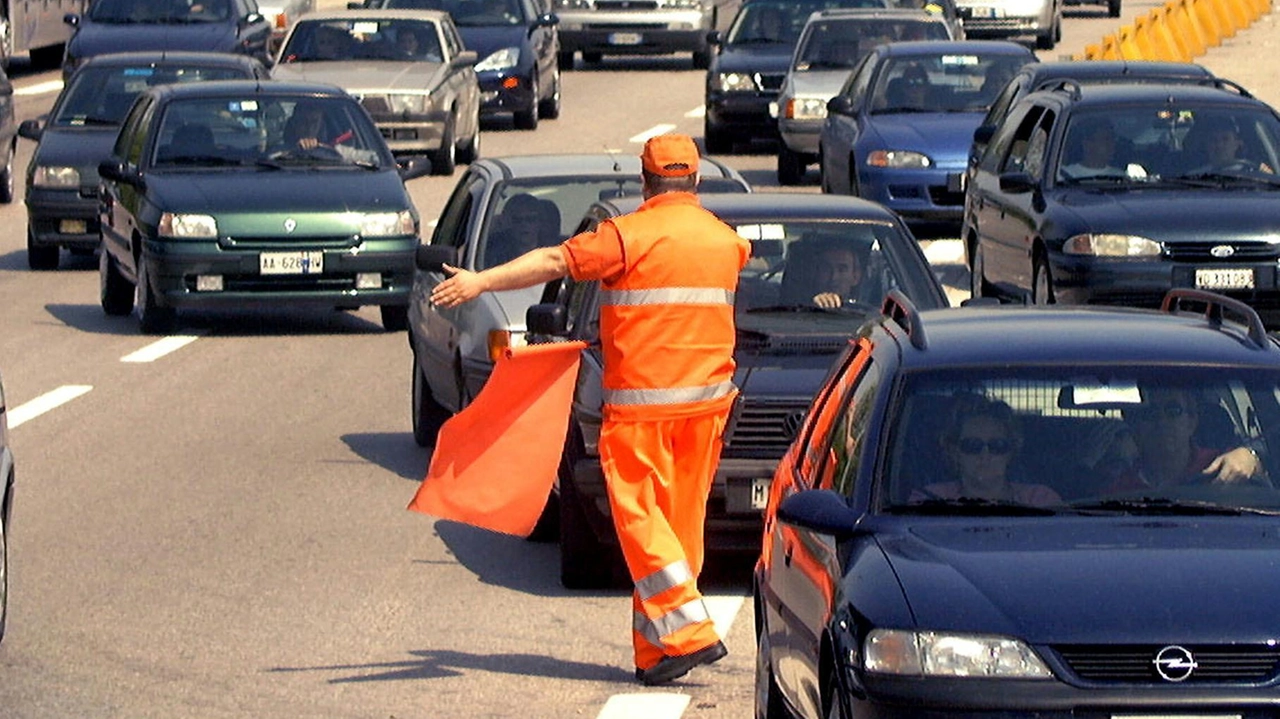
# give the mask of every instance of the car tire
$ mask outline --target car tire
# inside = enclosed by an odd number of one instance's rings
[[[755,719],[792,719],[783,702],[772,668],[770,657],[771,652],[767,630],[762,621],[757,642],[755,686],[754,695]]]
[[[16,151],[16,147],[11,147],[5,165],[0,171],[0,203],[5,204],[12,203],[15,196],[15,184],[13,168],[13,159]]]
[[[1044,34],[1037,35],[1035,41],[1035,48],[1038,50],[1052,50],[1056,43],[1055,37],[1056,33],[1052,28]]]
[[[984,273],[984,260],[982,246],[974,238],[970,243],[970,293],[973,298],[988,296],[987,286],[983,277]]]
[[[805,164],[801,155],[791,150],[784,145],[780,146],[777,163],[777,177],[780,185],[798,185],[802,182],[805,172]]]
[[[557,65],[560,70],[570,70],[574,69],[574,65],[575,53],[572,51],[561,51],[557,53]]]
[[[552,79],[552,92],[548,97],[541,100],[539,108],[539,114],[542,119],[558,119],[561,111],[561,73],[558,66],[553,70]]]
[[[58,245],[36,245],[32,229],[28,226],[27,237],[27,247],[28,265],[31,270],[42,271],[51,271],[58,269],[60,249]]]
[[[1033,262],[1032,280],[1032,305],[1049,305],[1056,304],[1056,298],[1054,294],[1052,278],[1047,263],[1043,253],[1037,253]]]
[[[705,150],[707,154],[730,154],[733,150],[733,137],[727,132],[718,128],[708,121],[704,121],[704,140]]]
[[[446,125],[440,148],[430,156],[432,174],[446,176],[454,174],[457,162],[456,131],[457,120],[456,116],[451,116]]]
[[[537,543],[553,543],[559,540],[559,521],[560,515],[558,495],[554,490],[548,497],[547,501],[533,529],[526,538],[527,541]]]
[[[710,59],[710,53],[706,49],[692,52],[692,65],[694,70],[704,70],[709,67]]]
[[[1121,15],[1121,0],[1109,0],[1108,5],[1108,16],[1111,18],[1119,18]]]
[[[146,262],[140,257],[137,262],[137,282],[135,286],[134,308],[137,315],[141,332],[150,335],[166,334],[172,331],[176,324],[176,312],[173,308],[160,305],[152,289],[148,274]]]
[[[459,149],[456,155],[456,162],[464,164],[470,164],[476,161],[480,157],[481,149],[481,131],[478,117],[475,124],[475,131],[468,141],[463,147]]]
[[[616,568],[621,562],[621,552],[618,547],[603,543],[596,537],[588,521],[581,497],[578,493],[572,479],[572,466],[566,462],[561,471],[559,501],[560,521],[561,585],[568,589],[609,589],[621,586]]]
[[[514,128],[522,130],[536,130],[539,123],[539,83],[535,73],[531,80],[531,97],[529,106],[525,109],[513,113]]]
[[[7,580],[8,576],[7,563],[7,548],[8,544],[7,529],[3,507],[0,505],[0,641],[4,637],[7,621]],[[0,500],[4,499],[4,492],[0,490]]]
[[[119,267],[113,255],[103,247],[99,255],[100,304],[106,315],[111,316],[126,316],[131,312],[133,307],[135,290],[132,284],[127,281],[120,272]]]
[[[407,330],[408,326],[408,305],[381,305],[379,309],[382,324],[386,332],[402,332]]]
[[[413,373],[411,394],[412,402],[411,410],[412,432],[416,444],[421,447],[433,447],[436,442],[438,431],[445,421],[450,418],[451,413],[434,399],[429,385],[419,365],[416,352],[414,352],[412,368]]]

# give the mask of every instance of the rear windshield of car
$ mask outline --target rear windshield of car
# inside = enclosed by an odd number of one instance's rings
[[[93,21],[102,23],[125,24],[139,23],[158,24],[178,24],[220,22],[231,18],[231,0],[96,0],[90,4],[87,15]]]
[[[524,15],[522,3],[518,0],[385,0],[380,7],[392,9],[427,9],[448,12],[458,27],[481,26],[525,25],[528,19]]]
[[[793,69],[798,72],[851,69],[876,46],[893,42],[923,40],[951,40],[950,32],[946,24],[940,20],[932,20],[922,14],[921,19],[835,19],[812,22],[794,57]]]
[[[56,126],[119,125],[136,97],[150,87],[165,84],[179,84],[204,81],[248,78],[251,74],[240,68],[224,66],[215,67],[199,66],[144,66],[123,67],[85,67],[72,78],[52,123]]]
[[[934,56],[898,56],[886,60],[871,91],[871,108],[874,113],[916,112],[986,112],[1007,83],[1030,58],[1021,56],[974,53],[947,53]]]

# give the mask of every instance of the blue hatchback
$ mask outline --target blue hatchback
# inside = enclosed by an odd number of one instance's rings
[[[894,42],[877,47],[849,77],[839,94],[829,102],[827,118],[821,131],[819,148],[823,192],[855,195],[882,203],[912,221],[956,223],[962,218],[964,194],[963,178],[973,134],[1000,90],[1023,65],[1037,60],[1030,50],[1019,44],[1004,41]]]

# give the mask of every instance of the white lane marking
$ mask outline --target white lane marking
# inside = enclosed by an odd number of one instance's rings
[[[133,363],[140,363],[151,362],[180,348],[198,339],[200,335],[176,335],[165,337],[121,358],[120,362]]]
[[[700,118],[705,116],[706,112],[705,105],[701,105],[685,113],[685,118]]]
[[[14,95],[22,96],[55,93],[61,90],[64,83],[60,80],[54,80],[23,87],[15,88]]]
[[[924,254],[931,264],[965,264],[965,255],[963,243],[958,239],[929,240],[927,244],[922,242]]]
[[[8,409],[8,427],[14,428],[28,421],[77,398],[91,391],[92,386],[86,385],[65,385],[58,388],[16,407]]]
[[[688,694],[660,693],[648,693],[646,694],[621,694],[611,696],[597,716],[597,719],[675,719],[681,716],[692,699]]]
[[[745,596],[704,596],[704,600],[718,634],[723,638],[727,636],[738,613],[745,601]]]
[[[675,124],[660,124],[630,138],[628,142],[637,143],[643,143],[653,137],[667,133],[676,128]]]

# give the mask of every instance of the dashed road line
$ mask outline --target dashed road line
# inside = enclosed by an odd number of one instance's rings
[[[667,133],[677,128],[675,124],[660,124],[630,138],[628,142],[635,143],[643,143],[653,137]]]
[[[685,113],[683,117],[690,118],[700,118],[705,117],[706,111],[705,105],[700,105],[695,108]]]
[[[151,362],[172,352],[198,339],[200,335],[175,335],[165,337],[121,358],[120,362],[131,363],[142,363]]]
[[[10,428],[14,428],[36,417],[71,401],[93,390],[91,385],[64,385],[25,403],[12,408],[8,410],[8,424]]]
[[[49,94],[59,92],[63,86],[62,80],[54,80],[13,89],[14,95],[21,96]]]

